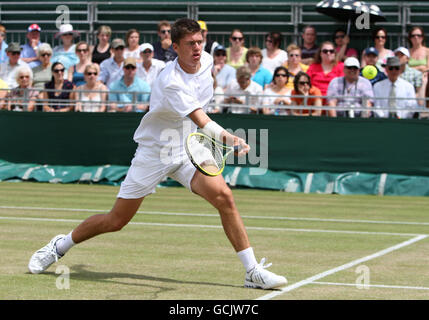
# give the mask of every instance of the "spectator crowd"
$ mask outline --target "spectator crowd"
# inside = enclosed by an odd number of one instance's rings
[[[418,117],[417,109],[425,110],[428,93],[429,48],[426,47],[424,30],[420,27],[412,27],[407,35],[408,47],[387,48],[388,32],[379,26],[372,34],[373,45],[361,51],[350,47],[350,36],[342,29],[335,30],[331,41],[318,42],[316,28],[310,25],[303,28],[301,45],[293,43],[285,44],[281,32],[270,32],[266,34],[263,48],[245,46],[245,35],[240,29],[233,29],[229,36],[229,43],[222,44],[210,39],[207,24],[203,21],[198,21],[202,30],[204,51],[213,56],[214,97],[209,112],[216,113],[254,113],[276,115],[348,117],[380,117],[409,118]],[[154,81],[163,68],[177,57],[172,45],[170,22],[160,21],[157,28],[158,42],[140,44],[140,32],[131,28],[123,38],[111,39],[113,30],[107,25],[98,28],[96,44],[92,45],[84,41],[77,41],[79,34],[71,24],[63,24],[54,36],[61,43],[54,47],[40,41],[41,27],[34,23],[28,27],[25,44],[13,42],[6,43],[6,28],[0,24],[0,104],[0,108],[14,111],[81,112],[145,112],[150,108],[149,99]]]

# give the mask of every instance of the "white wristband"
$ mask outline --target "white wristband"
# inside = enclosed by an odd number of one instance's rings
[[[222,133],[225,129],[219,125],[214,121],[210,121],[202,128],[201,129],[203,133],[209,136],[218,140],[221,140]]]

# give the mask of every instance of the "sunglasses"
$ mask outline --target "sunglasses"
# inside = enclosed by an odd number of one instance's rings
[[[171,33],[171,30],[161,30],[160,32],[164,34],[167,33]]]
[[[11,52],[11,55],[19,55],[22,53],[20,52]]]
[[[358,67],[352,66],[347,66],[346,69],[356,71],[358,70]]]
[[[299,81],[298,84],[301,85],[310,85],[310,82],[308,81]]]
[[[86,75],[90,76],[94,75],[95,76],[99,74],[96,72],[87,72]]]
[[[219,52],[221,53],[216,53],[215,56],[226,56],[226,53],[224,52]]]
[[[128,70],[132,70],[136,69],[136,67],[131,65],[126,65],[128,66],[123,67]]]
[[[60,73],[60,72],[64,73],[65,69],[66,68],[61,68],[63,69],[54,69],[53,72],[56,73]]]
[[[42,53],[41,56],[43,57],[47,56],[51,56],[51,54],[49,53]]]
[[[274,42],[270,39],[266,39],[265,41],[269,43],[270,43]]]
[[[126,48],[122,46],[118,46],[120,47],[114,48],[114,50],[123,50]]]
[[[297,54],[289,54],[290,57],[298,57],[301,55]]]
[[[324,49],[323,48],[322,53],[327,54],[334,54],[335,52],[335,50],[333,49]]]
[[[143,51],[144,54],[148,54],[152,53],[152,51],[148,49],[148,50]]]
[[[421,34],[411,34],[411,36],[409,37],[414,38],[420,38],[424,36]]]
[[[241,41],[245,38],[241,37],[232,37],[230,38],[234,41]]]
[[[73,33],[65,33],[63,34],[61,35],[63,36],[73,36]]]
[[[393,67],[388,67],[388,70],[391,71],[395,70],[398,71],[400,70],[400,67],[399,66],[395,66]]]
[[[76,52],[80,53],[83,52],[87,52],[90,50],[86,49],[76,49]]]
[[[289,76],[286,74],[275,74],[275,77],[285,77],[285,78]]]
[[[23,75],[18,78],[22,79],[26,79],[31,77],[28,75]]]
[[[375,39],[384,39],[387,37],[385,36],[375,36]]]

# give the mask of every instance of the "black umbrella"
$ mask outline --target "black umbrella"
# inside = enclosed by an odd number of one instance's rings
[[[325,0],[319,2],[316,6],[316,11],[326,15],[332,17],[337,20],[342,21],[348,22],[347,34],[349,34],[351,23],[351,21],[354,21],[363,14],[369,14],[369,18],[371,22],[386,21],[386,18],[377,5],[370,5],[363,1],[345,0]]]

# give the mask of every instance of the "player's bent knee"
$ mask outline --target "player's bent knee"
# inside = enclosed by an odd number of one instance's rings
[[[233,195],[231,189],[227,187],[225,187],[218,191],[215,198],[215,204],[216,208],[230,208],[234,206],[235,206],[234,201]]]

